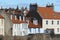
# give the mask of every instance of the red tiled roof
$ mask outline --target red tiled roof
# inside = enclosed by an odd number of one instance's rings
[[[54,12],[52,8],[46,7],[38,7],[38,11],[40,16],[44,19],[60,19],[60,14],[58,12]]]
[[[16,19],[13,17],[12,18],[12,23],[17,24],[24,23],[28,23],[22,20],[21,21],[18,19],[14,20]]]
[[[31,28],[41,28],[42,27],[41,24],[36,25],[34,24],[30,21],[28,27]]]
[[[0,19],[4,19],[4,18],[0,13]]]

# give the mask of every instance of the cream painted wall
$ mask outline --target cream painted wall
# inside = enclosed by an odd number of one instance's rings
[[[3,35],[4,37],[4,19],[0,19],[0,35]]]
[[[43,19],[42,22],[42,26],[44,30],[48,28],[50,29],[54,29],[54,33],[56,34],[60,34],[60,31],[58,33],[57,27],[58,29],[59,27],[59,31],[60,29],[60,20],[55,19]],[[48,20],[48,24],[46,24],[46,20]],[[59,24],[57,24],[57,21],[59,21]],[[52,25],[52,20],[54,21]]]

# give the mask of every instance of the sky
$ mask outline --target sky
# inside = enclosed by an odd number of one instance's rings
[[[54,10],[58,12],[60,12],[60,0],[0,0],[0,8],[2,5],[3,8],[7,8],[11,7],[12,8],[16,8],[18,4],[19,8],[23,7],[22,6],[26,7],[30,7],[29,6],[30,3],[34,4],[32,3],[37,3],[39,7],[40,6],[47,6],[45,5],[53,3],[54,5]]]

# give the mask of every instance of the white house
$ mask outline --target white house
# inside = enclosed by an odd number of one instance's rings
[[[30,13],[28,16],[30,15],[30,17],[27,17],[28,19],[25,19],[25,17],[23,16],[23,20],[21,19],[21,16],[19,17],[19,20],[17,19],[17,16],[15,16],[13,17],[11,16],[11,18],[13,23],[13,30],[12,30],[13,36],[24,36],[24,35],[28,35],[29,34],[45,33],[45,31],[48,29],[48,32],[50,32],[52,30],[55,34],[60,34],[60,13],[59,12],[56,12],[53,10],[53,5],[51,6],[51,5],[49,6],[49,5],[47,7],[39,7],[34,9],[33,12],[31,11],[29,12]],[[39,17],[39,19],[41,19],[40,21],[40,24],[37,19],[34,19],[32,20],[32,18],[35,18],[33,16],[35,16],[37,18],[36,15],[38,15],[38,14],[35,15],[35,11],[37,11],[36,13],[38,12],[39,13],[39,16],[38,17]],[[38,9],[38,10],[35,10],[35,9]],[[25,16],[28,15],[26,14]],[[32,5],[31,6],[33,8]],[[31,17],[31,19],[29,19]],[[34,13],[32,14],[32,13]],[[34,5],[33,5],[34,6]],[[25,12],[26,13],[26,12]],[[34,15],[33,14],[34,14]],[[39,17],[40,16],[40,17]],[[41,19],[42,18],[42,19]]]
[[[13,22],[12,33],[13,36],[23,36],[28,35],[29,31],[28,27],[28,23],[26,22],[24,21],[26,20],[22,20],[20,15],[19,19],[18,20],[16,16],[14,17],[11,16],[12,22]],[[24,19],[24,18],[23,17],[23,19]]]
[[[60,13],[58,12],[53,11],[53,9],[49,7],[39,7],[38,10],[39,14],[42,18],[42,27],[45,31],[47,29],[50,30],[54,30],[52,31],[56,34],[60,34]]]
[[[5,29],[4,24],[4,18],[1,14],[0,17],[0,35],[4,36],[5,34],[4,27]]]

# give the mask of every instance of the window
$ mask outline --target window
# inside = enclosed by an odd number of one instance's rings
[[[52,25],[54,21],[52,19]]]
[[[29,29],[31,33],[31,28],[29,28]]]
[[[57,24],[59,24],[59,21],[57,21]]]
[[[48,20],[47,19],[46,24],[48,24]]]
[[[57,32],[59,32],[59,28],[57,28]]]
[[[38,32],[40,33],[40,28],[38,28]]]

